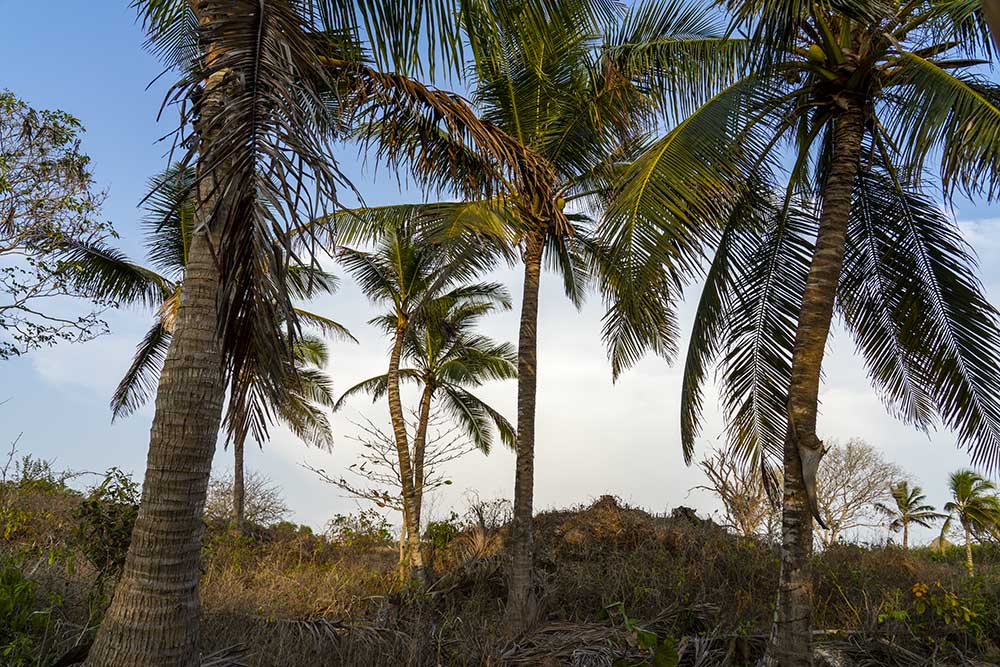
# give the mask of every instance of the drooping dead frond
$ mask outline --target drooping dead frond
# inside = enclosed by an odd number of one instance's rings
[[[262,2],[255,0],[205,0],[198,5],[200,50],[197,66],[171,89],[166,101],[180,103],[183,126],[194,125],[198,140],[187,142],[182,164],[198,163],[197,187],[202,212],[197,231],[206,232],[217,260],[221,278],[219,332],[232,387],[230,419],[240,414],[236,428],[262,438],[272,417],[264,406],[278,403],[294,367],[290,354],[299,328],[287,288],[289,267],[312,263],[312,255],[301,259],[288,240],[288,228],[301,228],[304,221],[317,219],[336,204],[337,187],[346,183],[332,159],[333,124],[322,96],[333,87],[328,70],[321,64],[315,32],[321,28],[303,3],[281,0]],[[323,228],[311,225],[310,232],[315,240]]]

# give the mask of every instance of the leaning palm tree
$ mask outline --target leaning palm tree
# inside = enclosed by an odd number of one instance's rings
[[[869,375],[893,414],[926,429],[937,417],[957,432],[976,460],[994,466],[1000,459],[1000,393],[998,317],[975,277],[975,258],[954,223],[926,194],[927,161],[939,155],[939,177],[947,199],[958,189],[970,195],[994,195],[1000,185],[1000,89],[971,69],[991,56],[988,32],[976,2],[829,2],[734,0],[724,3],[734,9],[757,53],[747,74],[695,114],[720,119],[711,134],[730,140],[735,155],[753,154],[762,168],[790,154],[789,179],[776,196],[768,183],[746,182],[743,201],[724,222],[702,296],[686,364],[682,403],[682,438],[689,457],[698,430],[706,368],[718,357],[732,444],[763,468],[784,466],[783,545],[779,592],[766,665],[810,664],[812,516],[816,516],[815,477],[824,448],[816,432],[821,367],[834,311],[838,309],[867,363]]]
[[[875,506],[883,514],[890,519],[889,529],[894,532],[902,531],[902,546],[904,550],[909,548],[909,525],[914,524],[928,528],[936,521],[944,519],[946,515],[936,512],[936,508],[926,503],[926,496],[920,486],[911,486],[904,480],[890,486],[890,492],[894,502],[893,507],[880,503]]]
[[[293,348],[299,329],[285,278],[291,265],[311,265],[313,243],[304,252],[291,246],[286,232],[333,210],[343,178],[332,158],[334,141],[349,119],[338,106],[345,97],[329,93],[340,88],[345,68],[324,61],[332,54],[362,63],[355,35],[368,35],[377,63],[412,72],[418,54],[435,53],[436,61],[456,70],[460,60],[452,17],[457,3],[410,0],[360,0],[349,5],[305,0],[135,0],[152,51],[180,76],[166,98],[182,112],[177,147],[183,165],[195,165],[193,229],[175,327],[159,379],[142,500],[125,566],[87,661],[93,667],[197,664],[199,640],[199,557],[203,509],[226,390],[230,387],[229,416],[244,415],[236,426],[263,440],[269,421],[250,391],[279,401],[295,378]]]
[[[338,254],[340,262],[374,304],[391,304],[392,311],[370,322],[385,329],[392,341],[387,374],[368,381],[367,387],[387,397],[397,451],[403,501],[404,530],[409,541],[408,554],[415,579],[419,580],[425,575],[419,545],[419,529],[416,490],[419,475],[415,474],[400,392],[401,362],[408,340],[412,349],[424,327],[434,327],[436,318],[451,309],[485,310],[494,305],[510,308],[510,300],[506,290],[497,284],[472,282],[493,265],[495,259],[477,243],[436,244],[427,242],[416,235],[412,224],[403,224],[385,233],[372,253],[342,247]],[[499,414],[492,410],[476,419],[475,413],[487,406],[466,393],[452,393],[442,386],[451,409],[466,420],[471,431],[483,426],[484,419],[492,420],[503,430],[509,429]],[[422,459],[424,430],[417,429],[414,455]]]
[[[189,194],[195,178],[194,168],[170,167],[152,180],[143,223],[147,234],[147,250],[152,267],[140,266],[105,244],[90,242],[65,243],[60,250],[60,257],[75,266],[82,288],[93,294],[115,294],[122,305],[142,305],[152,307],[156,313],[156,320],[138,346],[131,364],[111,398],[112,420],[129,416],[152,398],[176,324],[184,273],[192,238],[191,215],[195,205]],[[270,401],[262,409],[275,417],[306,443],[327,448],[333,445],[332,430],[323,408],[333,406],[332,385],[323,369],[328,361],[329,353],[323,337],[304,332],[293,342],[292,351],[296,382],[289,381],[287,390],[275,404],[262,394],[260,400]],[[244,466],[247,431],[234,428],[243,421],[244,415],[236,414],[227,422],[234,455],[233,524],[237,534],[244,533]],[[289,292],[301,299],[335,291],[336,277],[312,267],[294,267],[287,274]],[[321,315],[296,307],[293,311],[304,325],[325,335],[357,342],[345,327]]]
[[[970,577],[974,575],[972,544],[973,535],[988,534],[996,534],[1000,528],[1000,497],[997,496],[997,486],[972,470],[964,469],[952,473],[949,479],[949,486],[953,499],[944,506],[947,518],[941,532],[942,543],[954,520],[958,520],[962,527],[964,534],[967,572]]]
[[[423,316],[408,328],[401,357],[409,366],[398,370],[399,380],[416,383],[421,387],[412,446],[413,504],[414,523],[420,528],[424,479],[424,463],[427,432],[435,399],[448,416],[455,421],[474,446],[489,454],[495,428],[504,444],[514,447],[515,429],[504,416],[468,390],[486,382],[516,378],[516,352],[511,344],[498,342],[474,332],[480,318],[495,310],[498,302],[507,303],[506,291],[498,288],[493,300],[472,302],[454,299],[447,293],[423,307]],[[340,409],[348,398],[360,393],[370,394],[373,400],[380,400],[387,393],[388,375],[384,374],[363,381],[348,389],[337,402],[335,409]],[[395,322],[397,315],[394,311],[380,318],[383,326]]]
[[[712,81],[726,81],[743,47],[720,37],[712,18],[698,7],[652,0],[630,7],[601,0],[563,0],[540,11],[532,1],[473,0],[465,10],[463,26],[470,54],[470,89],[478,117],[516,141],[539,167],[526,179],[517,174],[489,189],[478,187],[479,175],[491,172],[490,160],[444,133],[427,133],[428,118],[416,115],[407,122],[373,122],[361,129],[362,139],[380,147],[380,154],[390,160],[408,161],[420,181],[434,188],[456,190],[464,201],[369,209],[341,222],[337,230],[348,238],[380,226],[378,220],[412,216],[425,228],[450,237],[472,229],[496,237],[508,259],[521,261],[524,276],[518,345],[517,441],[508,618],[520,626],[532,619],[532,532],[539,293],[543,266],[559,274],[569,299],[580,305],[590,285],[596,285],[608,308],[603,332],[615,377],[649,350],[668,357],[674,352],[676,287],[699,253],[677,256],[676,249],[687,248],[694,217],[712,217],[725,210],[727,170],[705,157],[709,147],[702,123],[694,122],[668,140],[669,156],[637,187],[620,187],[616,177],[626,165],[641,170],[651,165],[651,143],[669,113],[703,101]]]

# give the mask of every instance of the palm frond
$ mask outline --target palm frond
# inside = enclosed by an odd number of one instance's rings
[[[860,289],[882,289],[885,302],[878,313],[867,296],[849,293],[856,281],[849,281],[843,291],[846,302],[845,314],[859,336],[859,343],[869,360],[869,371],[887,399],[900,406],[903,416],[925,425],[932,406],[946,425],[958,432],[959,444],[970,448],[974,462],[993,469],[1000,464],[1000,314],[987,300],[976,276],[976,259],[953,221],[920,191],[903,188],[884,175],[872,171],[859,193],[871,213],[870,230],[859,230],[858,244],[868,243],[872,248],[873,275]],[[871,341],[888,335],[895,339],[884,345],[873,345]]]
[[[323,334],[339,340],[349,341],[355,343],[359,343],[347,327],[329,318],[301,308],[295,308],[295,312],[304,328],[310,328],[318,330]]]
[[[331,132],[337,125],[329,120],[322,91],[332,88],[313,35],[315,17],[300,3],[206,0],[200,5],[199,44],[206,46],[199,65],[170,89],[166,101],[182,103],[182,125],[195,121],[202,142],[192,142],[179,163],[184,166],[198,162],[197,190],[211,211],[199,224],[210,230],[221,279],[219,332],[231,388],[229,422],[263,440],[270,420],[265,404],[278,402],[283,391],[298,322],[290,302],[286,281],[288,266],[300,263],[286,232],[316,218],[336,197],[337,187],[345,182],[332,159]]]
[[[933,61],[905,51],[892,81],[894,102],[880,118],[892,139],[892,143],[903,151],[898,163],[907,165],[908,180],[919,180],[927,155],[941,154],[939,175],[948,196],[957,188],[971,196],[982,194],[991,199],[1000,192],[1000,87],[979,76],[948,71]]]
[[[787,403],[794,338],[807,274],[812,256],[817,221],[815,211],[807,205],[791,207],[785,215],[775,210],[776,222],[755,240],[752,231],[740,239],[746,244],[741,251],[747,259],[745,271],[734,277],[731,294],[726,303],[727,336],[722,343],[719,376],[730,444],[746,459],[759,462],[781,460],[787,424]]]
[[[157,320],[137,347],[133,360],[111,398],[112,420],[129,416],[154,396],[157,390],[160,374],[171,340],[171,335],[162,320]]]
[[[176,289],[175,284],[167,278],[151,270],[129,261],[122,252],[102,242],[96,241],[65,241],[60,243],[52,253],[59,263],[60,271],[82,291],[96,298],[108,300],[121,305],[140,305],[153,308],[159,307]]]

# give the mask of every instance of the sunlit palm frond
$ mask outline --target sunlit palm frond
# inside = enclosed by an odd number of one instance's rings
[[[358,383],[345,391],[337,401],[334,406],[334,411],[338,411],[342,409],[347,399],[360,394],[365,394],[371,397],[373,403],[384,397],[387,391],[387,375],[383,374],[370,378]],[[418,371],[411,369],[400,369],[399,373],[401,382],[406,381],[418,381],[420,378]]]
[[[148,194],[143,202],[144,214],[142,222],[145,238],[145,245],[150,261],[163,273],[175,280],[182,279],[194,227],[196,170],[192,165],[174,164],[150,179]]]
[[[957,188],[971,195],[983,194],[991,199],[1000,193],[1000,87],[980,76],[945,69],[931,59],[923,58],[911,52],[903,52],[897,71],[892,78],[893,92],[887,112],[879,116],[894,144],[901,152],[898,163],[906,166],[911,181],[920,177],[927,156],[940,155],[940,178],[947,195]]]
[[[314,329],[320,332],[324,335],[340,340],[349,341],[355,343],[359,343],[347,327],[329,318],[301,308],[294,308],[303,328],[308,329]],[[306,337],[305,333],[299,337]]]
[[[299,367],[306,365],[322,369],[326,366],[329,360],[329,350],[324,340],[320,337],[304,334],[297,339],[293,348],[293,352],[296,362]]]

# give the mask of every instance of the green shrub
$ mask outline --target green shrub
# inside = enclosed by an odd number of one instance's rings
[[[81,551],[95,567],[103,578],[116,576],[123,568],[139,506],[140,497],[138,484],[131,479],[130,475],[117,468],[111,468],[98,486],[94,487],[72,514],[78,521],[76,539]]]
[[[367,509],[355,514],[338,514],[328,523],[328,534],[331,541],[345,547],[366,547],[389,546],[393,544],[394,537],[389,524],[383,516],[373,509]]]
[[[457,513],[451,512],[449,517],[443,520],[428,522],[424,535],[424,540],[426,540],[433,549],[437,550],[446,548],[458,535],[462,533],[463,528],[459,522],[460,518]]]
[[[0,567],[0,656],[4,665],[8,667],[24,667],[37,664],[44,651],[44,646],[53,634],[54,623],[51,617],[51,609],[40,608],[35,582],[23,576],[17,568],[9,564],[5,564]]]

